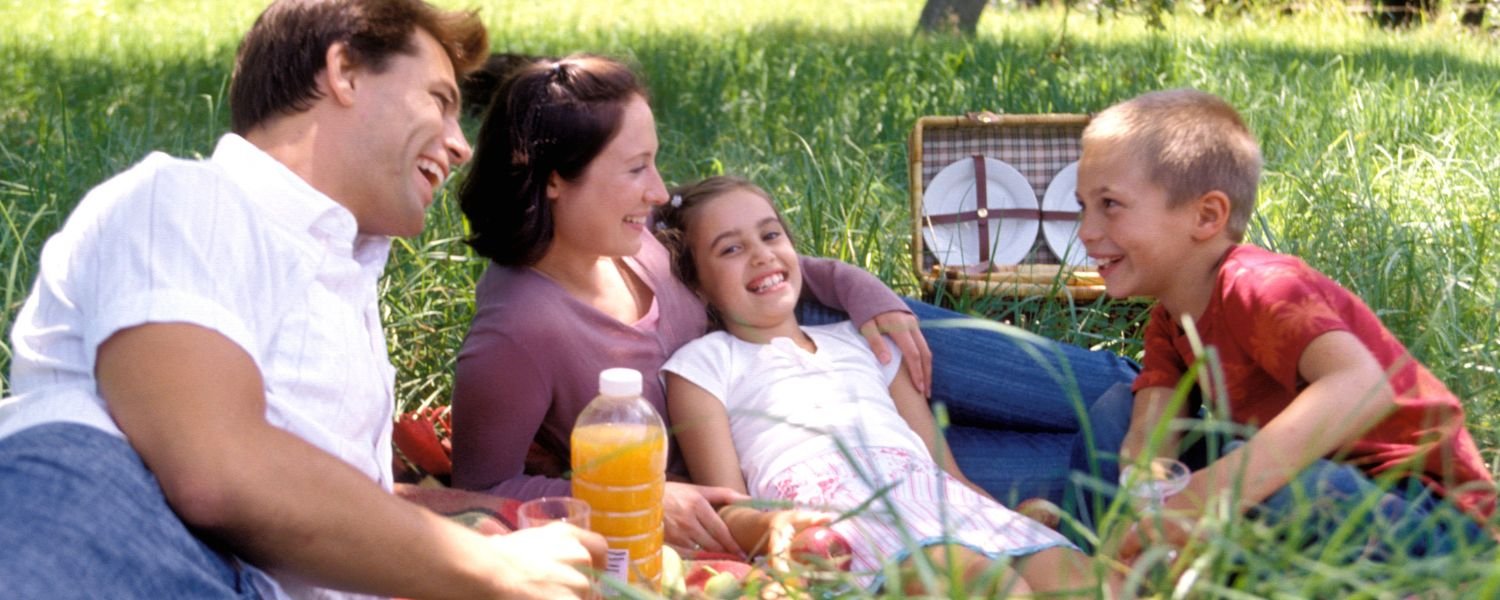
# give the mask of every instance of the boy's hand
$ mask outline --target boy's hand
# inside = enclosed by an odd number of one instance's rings
[[[1127,564],[1133,563],[1146,549],[1153,546],[1164,545],[1170,547],[1174,553],[1188,545],[1200,534],[1194,526],[1194,520],[1177,516],[1159,516],[1151,515],[1133,523],[1116,538],[1114,555]]]
[[[880,363],[884,364],[890,362],[891,356],[881,336],[887,334],[903,354],[903,362],[917,391],[925,397],[931,396],[932,372],[932,354],[921,331],[918,319],[910,313],[902,311],[889,311],[876,316],[859,327],[860,333],[866,338]]]

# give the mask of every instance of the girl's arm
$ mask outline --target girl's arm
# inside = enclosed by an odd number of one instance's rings
[[[699,386],[668,370],[665,374],[667,406],[681,450],[693,482],[697,485],[726,487],[742,493],[747,493],[747,487],[740,469],[738,456],[733,444],[726,410],[722,402]]]
[[[966,478],[953,458],[937,427],[929,405],[923,395],[916,390],[906,370],[900,370],[890,384],[889,390],[898,412],[911,428],[923,441],[937,464],[960,482],[986,497],[991,497],[988,492]]]
[[[668,483],[668,495],[685,494],[690,491],[700,494],[712,504],[726,504],[743,498],[747,488],[739,467],[739,460],[731,438],[727,413],[722,402],[699,386],[670,371],[664,371],[668,411],[693,484]],[[687,548],[730,551],[737,546],[740,551],[747,551],[727,523],[714,514],[700,514],[696,511],[667,511],[668,538],[681,538],[678,531],[689,537],[708,535],[711,539],[674,539],[675,544]],[[707,494],[725,488],[741,496],[732,497],[721,494],[711,497]],[[674,524],[673,519],[683,520]],[[714,509],[704,508],[710,513]]]
[[[771,569],[782,572],[788,571],[792,541],[796,534],[809,527],[826,526],[835,515],[816,511],[793,509],[762,511],[745,505],[726,505],[719,510],[719,514],[728,526],[740,545],[748,555],[753,556],[764,554],[769,556]]]

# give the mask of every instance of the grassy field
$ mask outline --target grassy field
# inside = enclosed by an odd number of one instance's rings
[[[623,57],[639,65],[651,87],[663,144],[660,168],[671,184],[718,172],[742,173],[762,183],[786,205],[807,253],[835,256],[870,269],[902,293],[919,293],[910,269],[906,138],[916,117],[986,109],[1005,113],[1090,112],[1147,90],[1191,85],[1220,95],[1239,107],[1263,144],[1267,166],[1252,241],[1298,255],[1364,297],[1403,342],[1468,404],[1470,425],[1493,465],[1500,440],[1500,177],[1500,46],[1494,37],[1457,28],[1447,17],[1411,31],[1383,32],[1339,10],[1206,21],[1189,13],[1169,18],[1161,31],[1128,14],[1103,17],[1080,11],[989,9],[974,40],[912,37],[919,1],[674,3],[622,0],[609,3],[481,3],[497,51],[555,55],[587,50]],[[199,0],[64,0],[42,4],[2,0],[0,43],[0,261],[0,374],[10,369],[9,329],[34,277],[41,245],[87,189],[156,149],[183,156],[206,155],[228,124],[223,97],[236,40],[260,9],[255,3]],[[472,310],[472,285],[483,267],[460,241],[465,229],[455,204],[445,200],[434,206],[425,235],[398,243],[384,286],[386,321],[404,407],[446,402],[454,354]],[[1323,597],[1457,589],[1463,597],[1500,585],[1491,554],[1410,565],[1329,570],[1317,558],[1272,548],[1269,561],[1234,559],[1233,544],[1275,534],[1230,522],[1227,549],[1196,562],[1184,595]],[[1033,300],[966,304],[964,308],[1013,322],[1042,335],[1137,355],[1136,313],[1106,304],[1075,306]]]

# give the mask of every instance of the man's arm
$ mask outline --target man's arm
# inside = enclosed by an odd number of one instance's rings
[[[319,584],[364,592],[414,597],[571,596],[587,594],[588,578],[578,569],[602,565],[603,540],[596,535],[566,526],[528,530],[505,536],[484,537],[389,494],[346,463],[266,421],[262,378],[252,359],[238,346],[213,330],[189,324],[159,323],[120,330],[99,346],[96,373],[99,389],[120,428],[160,482],[169,503],[185,522],[224,544],[257,566],[296,574]]]

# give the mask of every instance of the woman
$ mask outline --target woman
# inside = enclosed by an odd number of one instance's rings
[[[646,214],[669,198],[654,163],[658,140],[646,94],[632,70],[604,57],[578,56],[524,66],[494,93],[459,200],[473,230],[472,246],[493,263],[478,286],[476,315],[458,360],[454,394],[454,485],[516,498],[569,493],[569,483],[556,477],[567,469],[569,433],[579,411],[594,395],[598,371],[608,367],[633,367],[648,375],[645,395],[666,415],[660,382],[654,375],[672,351],[706,332],[705,306],[669,273],[666,250],[645,231]],[[1088,429],[1079,417],[1112,387],[1126,395],[1136,367],[1120,357],[1025,335],[1002,335],[989,328],[956,326],[976,321],[914,300],[898,298],[868,273],[831,260],[801,258],[805,289],[815,299],[799,316],[807,325],[849,319],[858,324],[882,363],[890,359],[880,334],[890,335],[918,392],[948,406],[953,426],[945,431],[955,459],[972,480],[1006,502],[1037,496],[1065,502],[1064,490],[1081,470],[1114,481],[1106,447],[1102,458],[1080,432]],[[670,484],[666,509],[667,541],[681,548],[726,551],[737,546],[712,506],[744,498],[729,489]],[[1089,416],[1106,416],[1112,430],[1128,427],[1129,403],[1109,402]],[[674,453],[673,474],[685,474],[680,458]],[[921,333],[912,314],[930,327]],[[828,304],[844,311],[819,310]]]
[[[705,333],[707,324],[703,302],[672,276],[666,251],[647,230],[651,209],[669,200],[656,166],[657,134],[645,91],[629,68],[607,58],[583,55],[534,63],[518,70],[496,92],[481,129],[471,171],[460,192],[460,204],[472,227],[471,246],[493,262],[478,285],[476,314],[458,359],[453,402],[454,486],[521,499],[569,493],[569,483],[555,476],[566,468],[572,426],[583,407],[595,396],[598,372],[609,367],[631,367],[648,375],[644,394],[664,417],[668,415],[657,371],[679,346]],[[818,302],[846,310],[867,334],[877,354],[889,358],[879,332],[892,336],[914,381],[926,389],[930,355],[912,314],[900,298],[867,272],[828,259],[806,259],[802,265],[809,290]],[[724,552],[738,547],[714,507],[745,498],[731,489],[669,482],[665,510],[667,542],[679,547]],[[670,471],[684,474],[678,452]]]

